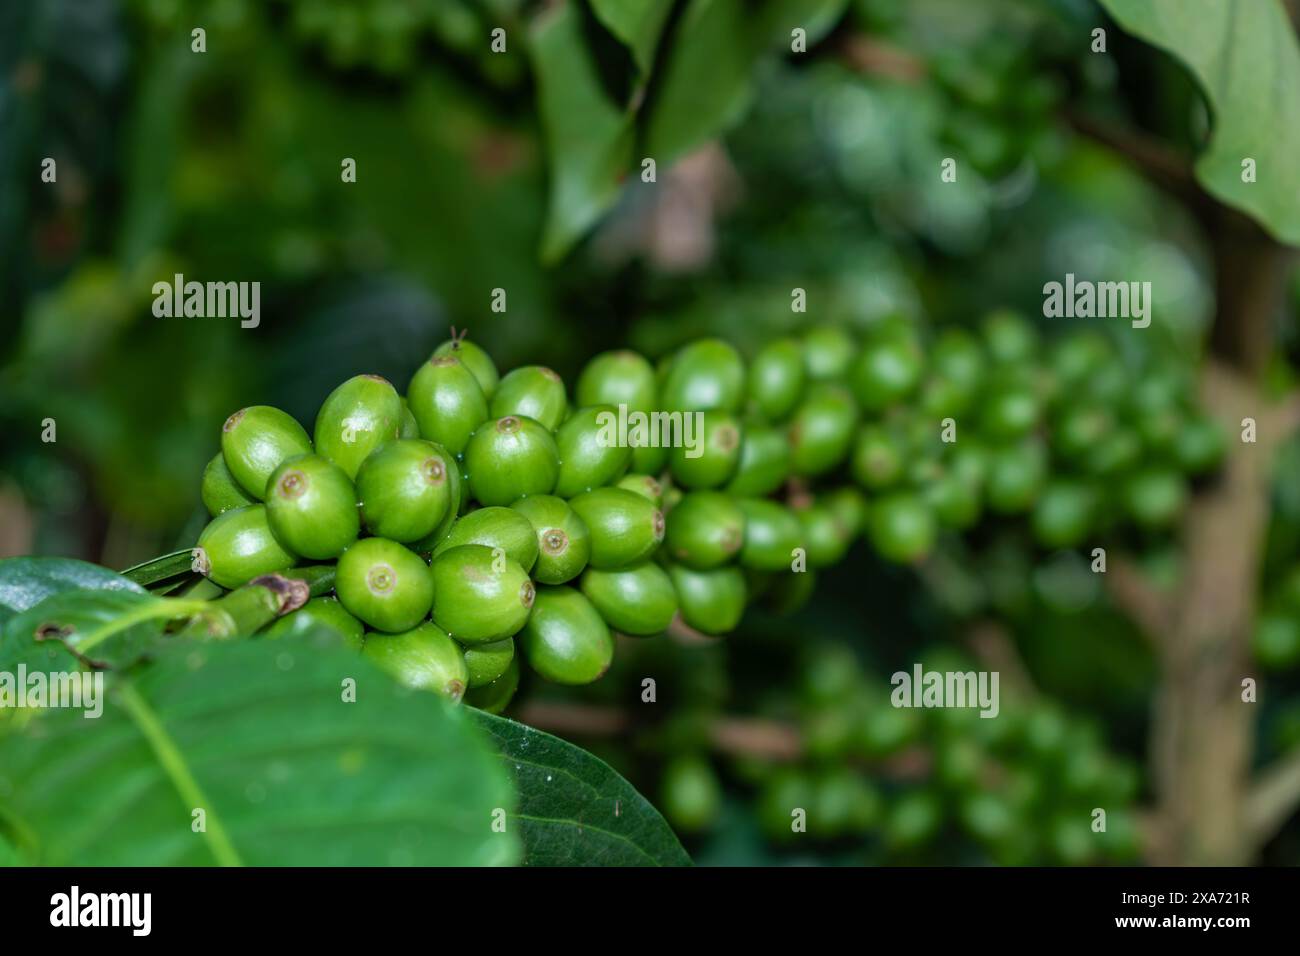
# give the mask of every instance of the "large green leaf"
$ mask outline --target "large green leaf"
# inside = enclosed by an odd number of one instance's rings
[[[643,74],[649,73],[659,39],[666,21],[672,9],[674,0],[589,0],[592,10],[604,26],[629,48],[638,67]]]
[[[531,29],[531,54],[538,87],[538,106],[544,131],[551,178],[547,218],[541,246],[542,259],[547,262],[557,261],[615,201],[630,163],[633,132],[632,113],[609,99],[582,33],[581,11],[573,4],[565,4],[543,12]]]
[[[470,719],[435,695],[405,690],[339,642],[315,636],[274,642],[178,643],[132,676],[113,675],[103,716],[94,721],[68,709],[52,711],[19,732],[0,737],[0,826],[13,835],[24,857],[43,865],[362,865],[375,864],[454,865],[511,864],[520,856],[517,835],[494,825],[514,804],[508,779]],[[355,703],[343,700],[347,680],[355,680]],[[196,833],[194,809],[205,811],[205,830]]]
[[[73,658],[60,652],[68,652],[80,661],[102,667],[124,667],[135,661],[160,638],[168,621],[191,615],[207,606],[207,602],[160,597],[128,590],[82,590],[56,594],[8,620],[0,633],[0,670],[11,670],[20,662],[32,668],[60,660],[71,665]]]
[[[638,866],[689,865],[691,861],[665,819],[644,797],[603,761],[559,738],[514,721],[477,711],[473,712],[495,742],[506,767],[513,773],[519,800],[518,812],[508,818],[518,824],[524,841],[524,865],[631,865]]]
[[[1300,47],[1293,27],[1279,0],[1102,0],[1104,6],[1125,30],[1174,55],[1188,67],[1201,86],[1214,114],[1214,133],[1206,150],[1196,162],[1196,176],[1206,190],[1222,201],[1249,214],[1281,241],[1300,245],[1300,109]],[[1255,160],[1257,182],[1242,181],[1242,162],[1247,158]]]
[[[118,574],[96,565],[74,559],[45,557],[23,557],[0,560],[0,625],[17,613],[33,607],[52,595],[72,590],[113,590],[144,594],[143,588]]]
[[[750,12],[740,0],[691,0],[684,14],[674,27],[662,75],[656,78],[645,136],[647,152],[663,168],[736,122],[747,108],[752,95],[751,74],[760,46],[754,41],[749,24]]]

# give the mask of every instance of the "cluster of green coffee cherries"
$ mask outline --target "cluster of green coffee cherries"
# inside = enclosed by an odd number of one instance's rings
[[[1135,860],[1139,846],[1133,809],[1140,780],[1134,763],[1108,753],[1096,726],[1049,703],[1005,698],[995,718],[981,718],[975,709],[909,709],[892,707],[885,678],[864,675],[849,647],[826,642],[803,654],[788,692],[765,705],[764,716],[795,721],[802,727],[803,755],[793,763],[749,756],[732,756],[721,769],[701,752],[675,754],[664,769],[659,804],[680,832],[702,835],[717,824],[721,805],[723,770],[741,790],[751,789],[758,823],[770,844],[797,852],[808,845],[843,847],[851,858],[887,863],[992,862],[1002,865],[1052,864],[1075,865]],[[975,665],[944,649],[927,656],[927,668],[967,672]]]
[[[601,677],[613,659],[614,634],[655,635],[675,624],[714,636],[735,630],[749,602],[762,594],[793,607],[811,591],[814,569],[837,563],[862,533],[885,559],[908,563],[926,557],[941,529],[969,529],[986,509],[1004,514],[1031,513],[1038,536],[1051,547],[1072,547],[1127,516],[1150,527],[1173,522],[1185,494],[1185,472],[1211,467],[1223,447],[1216,430],[1194,412],[1184,382],[1125,371],[1102,339],[1082,334],[1065,340],[1048,364],[1039,360],[1036,333],[1021,317],[1000,312],[975,332],[945,331],[928,349],[912,323],[881,321],[863,343],[835,327],[770,342],[749,362],[720,338],[694,341],[654,365],[634,351],[603,352],[582,369],[571,401],[561,377],[543,366],[522,366],[501,377],[487,353],[462,338],[443,343],[413,376],[404,397],[382,377],[360,375],[341,384],[322,404],[311,436],[287,413],[262,405],[235,412],[222,427],[221,451],[204,471],[203,499],[214,519],[201,534],[195,567],[228,589],[301,562],[336,561],[336,601],[319,599],[298,612],[362,638],[363,651],[414,683],[499,710],[517,685],[516,644],[542,678],[579,685]],[[658,431],[634,414],[684,413]],[[1112,488],[1120,488],[1121,507],[1107,505]]]

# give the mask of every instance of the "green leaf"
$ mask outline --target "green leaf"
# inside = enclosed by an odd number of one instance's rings
[[[16,867],[22,865],[17,849],[6,837],[4,833],[0,830],[0,868]]]
[[[539,110],[544,131],[551,180],[547,218],[541,246],[542,259],[549,264],[559,260],[616,200],[630,162],[633,139],[632,114],[608,99],[582,33],[581,12],[572,3],[546,10],[536,19],[531,31],[531,55],[537,80]]]
[[[70,710],[52,711],[20,732],[0,738],[0,815],[25,857],[40,865],[416,865],[512,864],[520,855],[517,837],[493,831],[494,818],[513,805],[509,781],[470,719],[435,695],[403,689],[363,658],[329,640],[289,638],[276,642],[178,643],[131,677],[113,674],[103,715],[94,721]],[[344,701],[347,680],[355,680],[355,702]]]
[[[1221,201],[1250,215],[1278,240],[1300,245],[1300,107],[1300,45],[1286,12],[1277,0],[1102,0],[1103,5],[1125,30],[1174,55],[1188,67],[1203,90],[1216,121],[1209,146],[1196,162],[1196,176],[1204,188]],[[1257,182],[1242,182],[1243,159],[1255,160]]]
[[[519,824],[524,846],[524,865],[538,866],[609,865],[690,865],[690,859],[662,815],[622,777],[600,759],[556,737],[511,720],[473,710],[474,715],[499,748],[501,759],[514,776],[520,809],[508,819]]]
[[[204,601],[171,599],[125,590],[71,591],[51,596],[34,607],[11,618],[0,633],[0,670],[12,670],[19,662],[31,667],[47,666],[52,660],[72,664],[70,654],[80,661],[99,667],[121,668],[135,662],[162,637],[164,625],[169,621],[188,616],[208,606]]]
[[[90,563],[66,558],[25,557],[0,560],[0,625],[17,613],[33,607],[52,595],[77,589],[110,590],[143,593],[143,589],[138,585],[116,573]]]
[[[593,12],[599,21],[632,52],[633,58],[643,75],[650,73],[656,48],[665,23],[673,7],[673,0],[589,0]]]
[[[661,167],[669,164],[732,125],[747,111],[752,95],[751,74],[759,49],[750,34],[747,11],[741,0],[692,0],[673,31],[662,75],[657,77],[645,135],[648,155]]]
[[[757,18],[760,39],[765,46],[780,48],[787,53],[791,51],[792,31],[796,28],[804,29],[807,49],[823,38],[843,16],[849,0],[767,0]]]

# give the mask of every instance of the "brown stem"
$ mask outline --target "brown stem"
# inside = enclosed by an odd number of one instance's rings
[[[1027,700],[1036,697],[1038,693],[1032,678],[1014,642],[1005,627],[995,621],[987,620],[974,625],[966,635],[966,641],[978,659],[984,664],[999,673],[1009,689],[1023,699]]]
[[[1112,123],[1073,108],[1065,108],[1063,117],[1080,134],[1111,150],[1131,162],[1144,177],[1185,204],[1192,213],[1200,215],[1213,206],[1213,201],[1198,186],[1189,160],[1162,142],[1137,129]]]
[[[805,755],[804,737],[794,725],[780,721],[754,717],[718,716],[708,724],[707,735],[711,749],[726,756],[755,758],[776,763],[794,762]],[[612,707],[568,702],[529,701],[517,708],[512,716],[531,727],[563,735],[591,738],[624,737],[637,723],[628,712]],[[900,781],[924,778],[930,772],[931,760],[927,750],[917,747],[902,751],[882,761],[871,763],[871,770]]]
[[[1260,846],[1273,837],[1300,805],[1300,749],[1294,749],[1260,773],[1246,800],[1246,826],[1253,845]]]
[[[1242,700],[1242,679],[1252,675],[1249,638],[1254,617],[1261,557],[1268,519],[1269,479],[1276,440],[1262,427],[1257,443],[1234,442],[1218,482],[1195,499],[1184,522],[1184,571],[1170,623],[1158,643],[1163,679],[1155,700],[1151,732],[1152,767],[1164,842],[1152,861],[1165,864],[1238,865],[1248,862],[1258,847],[1245,827],[1245,801],[1254,737],[1254,704]],[[1261,393],[1253,381],[1220,361],[1210,359],[1203,372],[1203,404],[1235,438],[1242,418],[1261,415]]]
[[[1163,591],[1136,565],[1123,555],[1117,555],[1111,561],[1105,577],[1108,592],[1113,602],[1135,622],[1145,637],[1156,644],[1166,632],[1172,620],[1176,596]]]
[[[860,33],[847,36],[840,47],[843,60],[855,71],[865,74],[915,84],[927,75],[928,67],[922,58],[908,51],[875,37]]]

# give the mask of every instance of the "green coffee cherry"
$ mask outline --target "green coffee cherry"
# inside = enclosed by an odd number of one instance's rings
[[[505,674],[515,658],[515,643],[513,637],[498,641],[465,648],[463,653],[464,661],[468,671],[468,687],[473,688],[480,688],[492,683]]]
[[[807,772],[799,768],[783,767],[767,780],[759,794],[756,807],[758,821],[766,836],[774,842],[791,843],[798,835],[791,828],[792,814],[796,808],[810,811],[814,806],[815,790]]]
[[[454,702],[460,701],[469,684],[470,674],[460,648],[446,633],[432,623],[426,621],[411,629],[395,634],[371,632],[366,637],[362,654],[406,687],[436,692]]]
[[[536,581],[545,584],[561,584],[577,576],[586,566],[590,557],[591,539],[587,526],[567,502],[555,496],[535,495],[515,502],[511,508],[525,518],[533,530],[537,555],[536,564],[530,567]]]
[[[733,498],[720,492],[699,491],[686,494],[666,517],[665,545],[667,554],[674,560],[694,569],[701,570],[720,566],[735,560],[745,542],[745,514]]]
[[[854,393],[863,408],[871,412],[878,412],[908,397],[919,384],[923,368],[922,353],[917,343],[908,336],[890,335],[877,338],[866,345],[853,368],[851,377]]]
[[[317,415],[314,434],[317,451],[339,465],[350,479],[355,479],[362,462],[382,444],[396,439],[401,431],[402,405],[400,396],[388,381],[377,375],[358,375],[342,383],[326,398]]]
[[[616,407],[624,404],[629,411],[652,412],[657,408],[657,388],[654,369],[644,357],[632,350],[616,350],[599,354],[585,366],[578,379],[575,391],[575,400],[579,406],[606,405]]]
[[[244,585],[254,578],[293,567],[297,560],[272,533],[265,505],[257,504],[226,511],[211,521],[200,535],[194,555],[194,568],[224,588],[232,589]]]
[[[591,538],[590,565],[595,568],[611,570],[629,566],[650,556],[664,538],[665,522],[663,513],[644,497],[626,489],[605,487],[583,493],[572,499],[570,505],[588,528]]]
[[[533,611],[519,635],[521,648],[534,670],[547,680],[560,684],[579,685],[595,681],[607,671],[613,659],[614,640],[606,624],[594,607],[578,590],[564,586],[544,586],[538,590]]]
[[[1281,613],[1275,609],[1261,614],[1252,633],[1252,651],[1255,657],[1262,665],[1271,670],[1281,670],[1290,668],[1300,661],[1300,619],[1293,613]]]
[[[858,420],[859,413],[851,395],[844,388],[834,385],[821,385],[811,390],[790,421],[788,435],[792,450],[791,469],[793,474],[801,476],[818,476],[832,470],[847,456]]]
[[[989,461],[986,489],[986,499],[991,510],[1004,514],[1022,513],[1029,510],[1037,499],[1047,475],[1047,455],[1041,444],[1033,439],[1000,449],[993,453]]]
[[[456,357],[474,377],[486,398],[490,401],[497,387],[499,380],[499,373],[493,361],[486,351],[474,343],[459,337],[442,343],[433,353],[433,357]]]
[[[272,472],[287,459],[313,452],[311,440],[300,424],[285,412],[269,406],[252,406],[233,413],[223,424],[221,442],[223,457],[230,472],[245,491],[259,501],[264,499],[268,480]]]
[[[790,615],[801,609],[811,598],[815,590],[817,578],[816,573],[810,570],[783,573],[767,572],[759,572],[751,570],[751,593],[756,589],[752,581],[752,575],[761,574],[768,578],[763,595],[764,602],[776,615]]]
[[[893,430],[875,423],[861,426],[855,441],[850,466],[854,479],[864,487],[875,490],[887,488],[900,482],[904,474],[904,466],[907,456],[905,444]]]
[[[721,788],[716,775],[707,761],[697,756],[687,756],[674,758],[665,769],[661,781],[661,793],[660,804],[666,817],[677,831],[684,833],[699,833],[711,828],[720,813],[722,800]]]
[[[1179,468],[1191,475],[1200,475],[1219,466],[1226,451],[1226,437],[1217,422],[1205,415],[1197,415],[1187,420],[1179,432],[1174,444],[1174,458]]]
[[[1037,348],[1037,334],[1034,329],[1022,316],[1010,309],[1001,309],[988,314],[981,324],[981,330],[988,352],[995,362],[1006,364],[1029,362]]]
[[[459,515],[468,502],[468,483],[463,474],[461,464],[443,447],[435,443],[430,443],[434,449],[437,456],[441,458],[448,483],[448,507],[442,518],[432,532],[410,545],[411,549],[421,554],[428,554],[446,537],[456,522]]]
[[[1108,341],[1098,333],[1076,333],[1060,339],[1054,346],[1049,360],[1051,369],[1059,380],[1067,386],[1084,382],[1094,372],[1114,360],[1113,351]]]
[[[1012,382],[997,387],[986,393],[981,400],[980,426],[981,434],[994,441],[1009,441],[1021,438],[1035,429],[1039,421],[1039,401],[1033,389],[1023,384]]]
[[[840,523],[853,538],[862,532],[867,523],[868,505],[866,497],[857,488],[846,486],[829,491],[819,496],[819,500],[827,505],[835,514]]]
[[[631,470],[639,473],[656,475],[662,473],[667,466],[669,448],[662,445],[655,446],[636,446],[632,447]]]
[[[719,487],[729,481],[736,471],[740,459],[742,440],[742,430],[737,420],[728,413],[720,411],[706,411],[701,416],[702,427],[695,427],[693,447],[680,443],[669,450],[669,466],[674,479],[684,487],[699,489]]]
[[[272,530],[280,541],[293,552],[304,557],[319,560],[336,558],[357,539],[360,529],[355,489],[342,468],[321,455],[310,454],[289,459],[273,472],[267,486],[267,516]]]
[[[1064,548],[1075,547],[1083,542],[1091,529],[1098,503],[1096,494],[1090,486],[1077,481],[1067,479],[1054,481],[1047,485],[1035,505],[1032,520],[1032,525],[1035,536],[1042,545],[1051,548]]]
[[[803,346],[794,339],[780,339],[767,344],[756,356],[751,366],[748,379],[750,403],[771,421],[780,421],[790,414],[802,396],[807,376]]]
[[[365,525],[374,535],[405,543],[423,540],[440,525],[452,507],[452,483],[445,452],[433,443],[422,439],[402,439],[385,444],[363,462],[358,473],[356,488]]]
[[[739,410],[745,396],[745,368],[739,353],[728,343],[720,339],[704,339],[692,343],[679,350],[668,367],[660,393],[660,405],[663,410],[686,412],[719,410],[732,413]]]
[[[1171,470],[1152,467],[1139,472],[1128,478],[1121,489],[1122,498],[1126,511],[1140,527],[1148,529],[1163,529],[1172,525],[1185,507],[1187,496],[1186,483],[1182,476]]]
[[[454,548],[470,545],[478,545],[503,551],[506,557],[516,563],[527,572],[533,569],[539,555],[538,541],[534,527],[524,514],[511,508],[492,506],[471,511],[456,522],[432,552],[434,559]]]
[[[226,464],[222,453],[218,452],[208,463],[203,472],[201,484],[201,498],[210,515],[214,517],[228,510],[253,504],[257,501],[241,488]]]
[[[465,695],[464,703],[492,714],[501,714],[513,697],[518,685],[520,670],[517,654],[511,661],[503,675],[485,686],[477,688],[470,688]]]
[[[433,588],[428,567],[420,557],[399,543],[381,538],[366,538],[356,542],[339,558],[336,575],[336,592],[345,609],[375,630],[397,633],[412,629],[428,614],[433,598]]]
[[[885,840],[893,849],[904,850],[928,844],[943,824],[944,812],[941,801],[935,794],[922,790],[907,790],[900,794],[897,801],[887,812],[884,825]]]
[[[678,609],[677,597],[668,573],[656,563],[648,561],[624,570],[616,571],[586,570],[581,579],[581,591],[592,603],[605,621],[618,632],[635,636],[657,635],[668,627]]]
[[[401,415],[399,433],[400,439],[414,439],[420,437],[418,423],[409,408],[409,405],[405,397],[401,397]]]
[[[738,497],[762,497],[775,491],[783,485],[790,475],[792,450],[784,430],[768,426],[749,424],[744,429],[737,468],[726,487],[727,492]]]
[[[809,506],[795,512],[801,528],[801,542],[805,550],[808,566],[814,568],[826,567],[839,563],[845,556],[855,536],[854,530],[845,526],[832,506],[821,502],[815,502]],[[670,514],[669,519],[670,532],[672,519]]]
[[[869,518],[869,532],[871,541],[877,552],[888,560],[900,563],[910,563],[925,557],[934,545],[937,533],[937,526],[933,513],[920,496],[910,492],[895,492],[873,503]]]
[[[803,341],[804,358],[808,381],[813,382],[840,381],[846,379],[854,357],[858,352],[858,345],[852,334],[842,328],[831,326],[820,326],[808,332]]]
[[[521,497],[534,494],[549,494],[554,490],[560,471],[560,460],[556,442],[545,426],[530,418],[508,415],[494,421],[487,421],[475,431],[465,451],[465,461],[471,494],[484,505],[507,505]]]
[[[1111,410],[1103,404],[1091,401],[1072,403],[1062,411],[1054,423],[1052,434],[1053,449],[1072,462],[1084,462],[1104,440],[1114,433],[1115,423]]]
[[[641,495],[651,501],[658,508],[662,508],[663,502],[663,487],[657,479],[647,474],[632,473],[624,476],[616,482],[616,486]]]
[[[747,598],[746,578],[739,568],[732,565],[700,572],[675,563],[667,569],[678,597],[680,615],[687,625],[705,634],[720,635],[734,630],[743,616]]]
[[[984,378],[986,362],[983,350],[973,335],[964,329],[947,329],[939,335],[931,351],[930,361],[933,372],[965,395],[973,395],[980,387]]]
[[[626,472],[631,460],[631,448],[618,444],[616,408],[606,405],[579,408],[557,430],[555,436],[560,462],[559,474],[554,490],[556,495],[567,498],[592,488],[610,484]]]
[[[768,571],[790,570],[795,556],[793,552],[802,546],[802,527],[793,511],[780,503],[765,499],[743,499],[737,503],[745,519],[744,543],[740,555],[740,562],[747,567]]]
[[[410,409],[418,424],[421,436],[441,445],[452,455],[460,455],[465,449],[471,435],[488,417],[488,402],[476,378],[457,357],[450,355],[434,356],[415,373],[408,388],[407,397]]]
[[[433,620],[463,645],[477,645],[495,642],[517,634],[533,608],[535,593],[533,584],[522,567],[500,551],[480,545],[464,545],[445,551],[433,560]]]
[[[950,468],[937,475],[922,486],[922,497],[933,512],[939,524],[946,528],[962,530],[972,527],[979,519],[982,509],[982,501],[978,483],[968,480]]]
[[[490,405],[491,414],[493,418],[516,417],[529,418],[543,425],[547,430],[554,431],[564,419],[567,409],[567,400],[562,379],[551,369],[541,366],[526,366],[511,371],[501,379]]]
[[[359,620],[348,612],[335,597],[315,597],[297,610],[280,618],[262,633],[264,639],[274,639],[307,634],[323,628],[333,631],[340,635],[347,646],[359,651],[362,647],[364,636],[364,626]]]
[[[1135,466],[1141,460],[1143,452],[1141,440],[1133,430],[1126,427],[1118,427],[1103,437],[1097,446],[1089,452],[1083,464],[1088,473],[1095,476],[1110,477],[1126,472]]]

